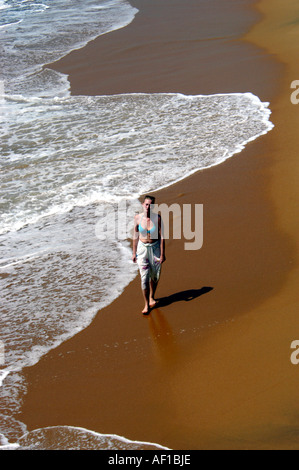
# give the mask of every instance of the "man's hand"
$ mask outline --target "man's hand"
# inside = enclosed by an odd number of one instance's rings
[[[162,254],[160,258],[160,264],[161,264],[166,261],[166,258],[164,254]]]

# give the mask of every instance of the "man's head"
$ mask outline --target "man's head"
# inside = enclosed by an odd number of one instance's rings
[[[155,197],[147,195],[144,198],[143,204],[142,204],[144,209],[148,212],[150,210],[150,206],[155,204]]]

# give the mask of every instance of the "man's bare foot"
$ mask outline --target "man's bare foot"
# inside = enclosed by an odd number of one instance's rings
[[[143,310],[142,311],[143,316],[144,315],[148,315],[150,310],[149,306],[145,306]]]
[[[154,308],[156,306],[157,302],[155,299],[150,299],[149,304],[150,308]]]

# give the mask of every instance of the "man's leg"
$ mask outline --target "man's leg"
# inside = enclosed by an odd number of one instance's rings
[[[149,304],[149,305],[151,308],[155,306],[157,302],[156,301],[154,297],[155,297],[155,293],[157,288],[158,282],[159,281],[155,282],[152,278],[150,281]]]
[[[149,286],[144,289],[142,289],[142,291],[145,303],[144,309],[142,311],[143,314],[145,314],[149,313],[150,307],[150,290]]]

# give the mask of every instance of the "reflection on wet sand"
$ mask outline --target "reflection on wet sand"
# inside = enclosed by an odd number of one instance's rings
[[[171,327],[161,310],[162,307],[165,307],[175,302],[185,301],[187,302],[207,293],[208,293],[214,289],[211,287],[203,287],[199,289],[191,289],[183,291],[158,299],[157,307],[152,309],[149,316],[147,316],[154,352],[162,365],[167,365],[167,367],[177,364],[179,357],[178,343],[177,342]]]
[[[166,319],[159,308],[152,311],[150,316],[148,316],[148,320],[151,337],[154,350],[156,357],[164,364],[171,365],[175,363],[177,359],[177,347],[171,326]]]

